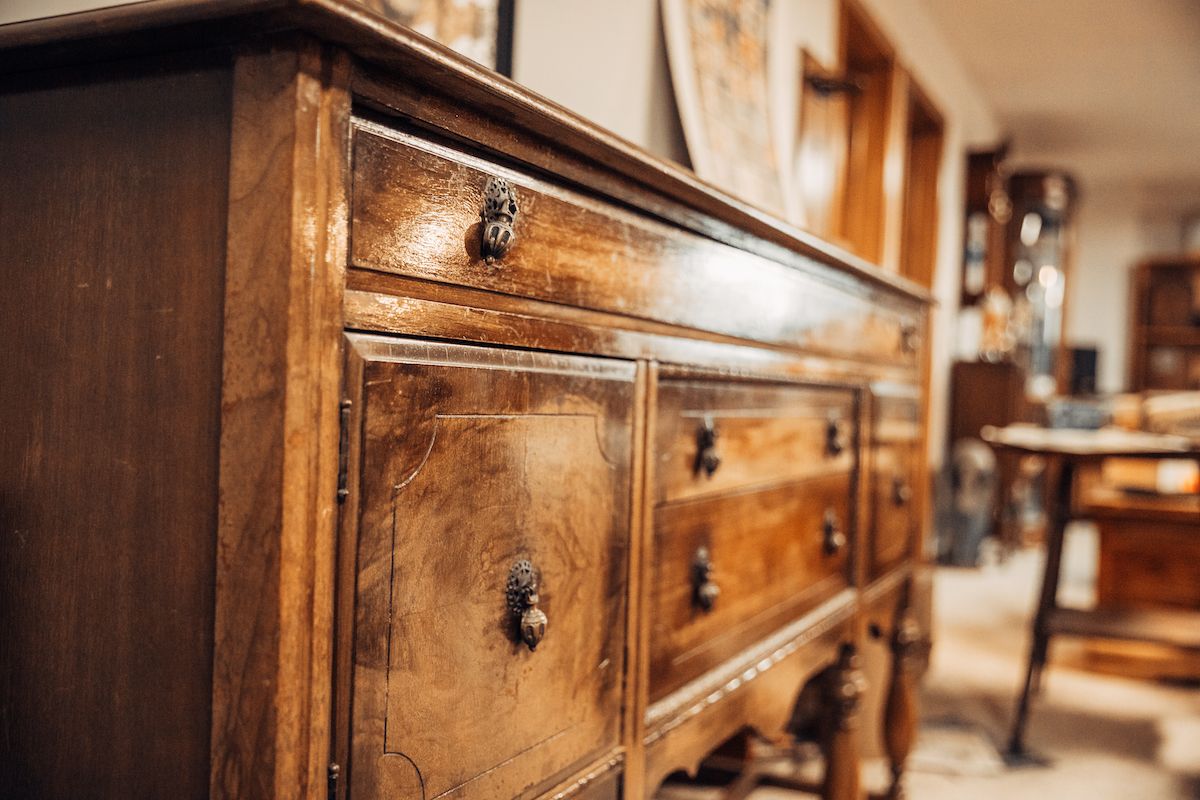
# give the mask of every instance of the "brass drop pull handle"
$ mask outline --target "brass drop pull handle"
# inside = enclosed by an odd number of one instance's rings
[[[906,354],[911,354],[918,351],[920,344],[920,336],[919,331],[916,325],[911,323],[906,323],[901,327],[900,336],[900,343],[902,351]]]
[[[841,552],[847,544],[847,538],[841,527],[837,512],[831,508],[825,511],[822,524],[823,542],[823,551],[828,556],[834,556]]]
[[[893,503],[898,507],[906,506],[912,499],[913,493],[911,485],[903,477],[897,476],[893,478]]]
[[[507,582],[506,593],[508,607],[517,619],[521,638],[531,651],[535,651],[545,634],[548,620],[546,614],[538,607],[539,599],[539,573],[529,560],[523,559],[516,562],[511,569]]]
[[[826,452],[829,457],[836,457],[842,454],[845,450],[847,445],[845,425],[842,420],[835,417],[828,418],[826,429]]]
[[[703,472],[706,476],[711,478],[721,464],[721,459],[716,448],[716,442],[718,434],[715,424],[711,417],[706,417],[697,431],[697,453],[694,468],[696,474]]]
[[[708,547],[702,546],[697,549],[693,561],[693,596],[695,604],[706,613],[712,610],[720,593],[720,588],[712,579],[713,568]]]
[[[492,177],[487,182],[484,192],[484,204],[481,214],[482,221],[481,252],[486,263],[490,265],[504,257],[515,241],[515,223],[518,212],[518,203],[515,191],[505,179]]]

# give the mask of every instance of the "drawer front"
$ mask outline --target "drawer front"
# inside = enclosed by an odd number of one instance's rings
[[[898,386],[874,395],[874,421],[870,457],[871,463],[870,472],[872,507],[872,522],[868,553],[868,578],[875,579],[913,554],[917,526],[916,499],[922,448],[919,394],[916,387]]]
[[[878,446],[874,453],[874,465],[872,471],[872,493],[874,529],[869,553],[870,559],[869,568],[870,578],[876,578],[911,555],[915,530],[914,499],[917,456],[916,443],[893,443]]]
[[[851,535],[850,502],[853,476],[842,473],[750,492],[741,492],[659,507],[655,515],[654,548],[650,589],[650,700],[659,699],[756,642],[848,585],[848,554]],[[720,591],[713,598],[710,586]]]
[[[353,460],[362,466],[350,501],[358,510],[353,649],[353,718],[350,731],[351,797],[527,798],[618,747],[626,621],[625,605],[635,368],[630,363],[354,336],[350,338],[349,382],[360,387],[361,439]]]
[[[857,442],[855,394],[847,390],[776,385],[679,380],[660,382],[656,423],[656,502],[667,503],[852,470]]]
[[[845,275],[790,250],[780,250],[781,262],[742,250],[488,162],[368,122],[358,122],[354,131],[351,224],[351,263],[356,267],[621,314],[738,337],[894,365],[916,365],[922,322],[921,306]],[[505,179],[518,200],[508,250],[489,264],[483,251],[485,191],[492,177]]]

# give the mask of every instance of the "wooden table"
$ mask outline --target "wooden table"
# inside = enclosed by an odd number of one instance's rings
[[[1037,607],[1032,623],[1032,639],[1024,684],[1018,702],[1007,755],[1010,764],[1030,760],[1023,740],[1031,696],[1039,691],[1051,636],[1060,635],[1152,642],[1200,652],[1200,613],[1180,610],[1146,611],[1091,611],[1058,607],[1057,594],[1065,529],[1073,516],[1073,489],[1077,466],[1113,457],[1200,459],[1200,446],[1187,438],[1109,429],[1094,431],[1043,428],[1027,425],[1011,425],[1004,428],[984,428],[983,439],[999,451],[1046,458],[1052,475],[1057,470],[1056,489],[1048,500],[1047,558]]]

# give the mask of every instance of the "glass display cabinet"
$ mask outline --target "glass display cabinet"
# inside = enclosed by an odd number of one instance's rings
[[[1063,331],[1065,316],[1066,284],[1073,244],[1073,225],[1077,194],[1074,180],[1063,172],[1016,172],[1009,177],[1008,192],[1012,206],[1007,232],[1004,284],[1012,303],[1011,329],[1015,345],[1013,359],[1026,374],[1025,392],[1029,400],[1039,404],[1066,388],[1067,365],[1063,350]]]

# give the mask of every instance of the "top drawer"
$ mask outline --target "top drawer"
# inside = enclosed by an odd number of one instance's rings
[[[356,267],[626,315],[752,340],[894,365],[915,366],[922,312],[920,305],[790,251],[780,251],[793,267],[778,262],[372,123],[359,122],[354,133],[351,238],[351,262]],[[505,179],[517,198],[510,249],[489,265],[481,253],[485,189],[492,177]]]
[[[734,383],[670,379],[660,382],[656,423],[656,504],[850,471],[854,466],[856,434],[855,395],[851,390],[774,384]]]

